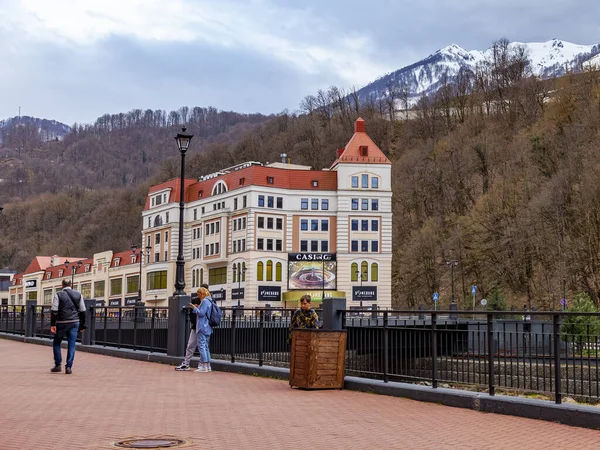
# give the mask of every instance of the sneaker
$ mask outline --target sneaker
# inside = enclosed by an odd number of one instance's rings
[[[200,372],[202,373],[209,372],[209,371],[206,367],[202,366],[199,367],[199,368],[194,371],[196,372]]]
[[[50,370],[52,373],[56,373],[61,372],[61,366],[59,365],[54,367]]]
[[[207,372],[211,372],[212,370],[210,364],[208,364],[207,368]]]
[[[191,368],[187,365],[183,363],[182,363],[174,369],[177,371],[189,371],[190,369]]]
[[[68,374],[72,374],[72,370],[71,367],[66,367],[65,369],[65,373]]]

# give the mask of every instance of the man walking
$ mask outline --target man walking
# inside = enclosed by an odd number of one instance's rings
[[[190,324],[191,328],[185,355],[183,362],[174,369],[177,371],[189,371],[190,369],[191,358],[192,358],[196,350],[198,344],[198,340],[196,328],[197,318],[196,314],[193,313],[193,308],[190,308],[189,313]],[[202,284],[201,287],[208,290],[208,284]],[[200,300],[197,300],[198,305],[194,303],[195,307],[198,307],[200,303]],[[199,367],[200,367],[202,363],[199,363]]]
[[[62,282],[62,290],[57,292],[54,296],[51,309],[51,326],[50,331],[54,334],[53,345],[53,349],[55,366],[50,371],[56,373],[61,372],[62,357],[61,352],[61,344],[64,337],[66,337],[68,344],[67,359],[65,369],[65,374],[71,374],[75,351],[77,334],[85,329],[85,304],[81,293],[72,289],[70,280],[64,279]]]

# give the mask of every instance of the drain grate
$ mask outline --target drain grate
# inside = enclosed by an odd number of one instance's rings
[[[115,444],[116,447],[134,449],[150,449],[171,448],[186,444],[186,440],[169,437],[154,437],[152,438],[132,438],[120,441]]]

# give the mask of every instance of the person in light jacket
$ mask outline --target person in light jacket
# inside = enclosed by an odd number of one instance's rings
[[[189,312],[190,320],[191,324],[190,329],[190,333],[186,350],[185,356],[183,361],[180,365],[175,368],[176,371],[189,371],[190,369],[191,360],[196,350],[198,343],[198,339],[196,329],[197,316],[193,312],[193,308],[189,307]],[[203,284],[200,286],[208,290],[209,286],[207,284]],[[198,304],[194,304],[195,308],[200,305],[200,299],[197,299]]]
[[[209,343],[210,337],[213,331],[209,323],[209,319],[212,309],[212,300],[209,290],[201,286],[197,291],[198,299],[200,302],[199,306],[192,304],[188,305],[197,318],[196,325],[196,330],[198,342],[198,347],[202,361],[199,365],[199,368],[194,372],[211,372]]]

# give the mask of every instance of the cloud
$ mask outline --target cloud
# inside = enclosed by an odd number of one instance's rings
[[[401,2],[396,0],[303,0],[239,0],[0,0],[0,99],[0,118],[14,115],[19,105],[30,114],[69,122],[90,121],[105,112],[125,111],[138,107],[169,109],[184,105],[213,105],[218,108],[271,113],[286,108],[295,109],[302,97],[334,84],[342,87],[361,86],[386,73],[416,61],[453,42],[469,49],[486,49],[494,39],[503,37],[524,42],[557,38],[583,44],[600,42],[600,26],[595,19],[600,11],[597,1],[531,0],[527,2],[508,0],[502,2],[483,0]]]

